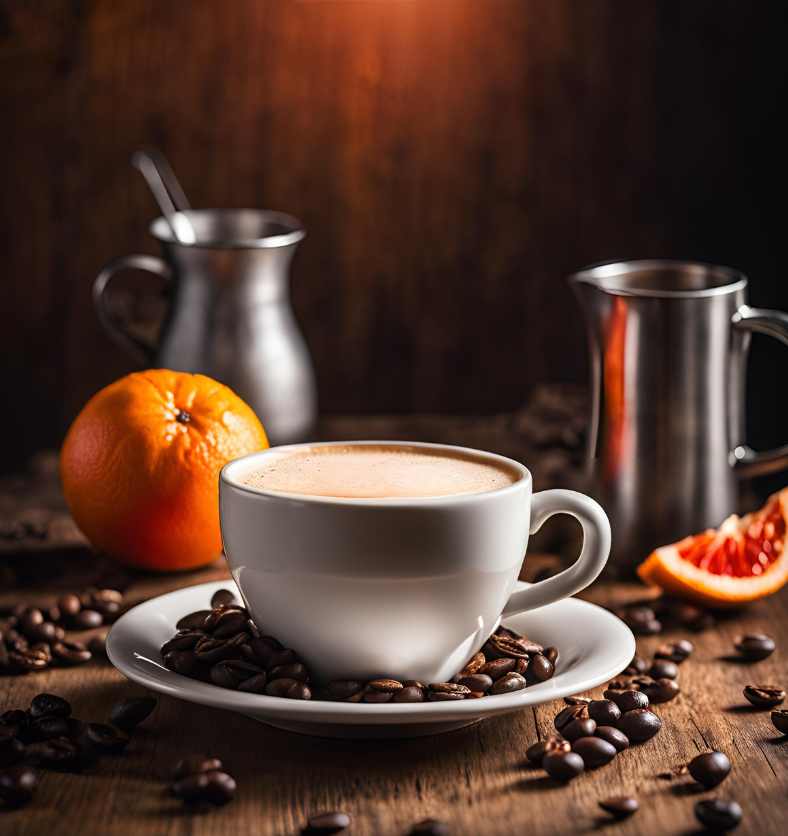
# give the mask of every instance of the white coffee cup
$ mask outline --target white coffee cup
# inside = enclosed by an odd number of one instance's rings
[[[228,563],[249,611],[261,630],[295,649],[315,680],[354,679],[369,681],[376,678],[415,679],[426,683],[447,681],[478,651],[496,626],[499,618],[544,606],[580,591],[598,577],[610,550],[610,524],[601,507],[587,496],[568,490],[548,490],[532,495],[532,474],[518,462],[493,454],[444,445],[373,441],[340,443],[406,446],[473,456],[515,469],[522,477],[514,483],[488,492],[417,498],[343,498],[292,494],[261,489],[241,483],[238,479],[263,466],[266,458],[313,445],[289,445],[251,454],[226,465],[221,471],[219,496],[222,535]],[[513,593],[530,535],[555,513],[568,513],[580,521],[585,539],[577,562],[560,574]]]

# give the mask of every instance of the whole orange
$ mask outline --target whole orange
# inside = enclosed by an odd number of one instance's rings
[[[208,377],[164,370],[150,370],[128,375],[105,387],[90,399],[70,427],[60,454],[61,479],[68,507],[78,527],[98,550],[131,567],[167,571],[191,569],[210,562],[222,551],[218,503],[218,473],[227,462],[269,446],[264,429],[250,407],[225,386]]]

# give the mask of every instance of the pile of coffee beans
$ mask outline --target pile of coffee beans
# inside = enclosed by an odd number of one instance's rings
[[[637,653],[619,677],[608,684],[608,691],[618,691],[633,690],[641,692],[647,697],[649,702],[655,704],[671,701],[680,693],[680,687],[678,682],[679,666],[690,657],[694,649],[693,645],[688,640],[679,640],[661,645],[654,654],[653,660],[650,664]]]
[[[95,636],[87,645],[69,638],[67,631],[83,632],[114,622],[124,610],[124,598],[119,590],[90,588],[80,595],[70,594],[62,596],[53,607],[42,608],[23,603],[0,612],[0,674],[19,675],[46,669],[51,665],[72,666],[83,664],[95,656],[105,656],[104,636]]]
[[[39,782],[40,769],[68,772],[79,772],[94,765],[102,756],[118,754],[129,744],[131,732],[152,713],[157,704],[156,698],[148,696],[130,697],[118,703],[112,708],[107,722],[83,722],[71,716],[72,708],[66,699],[58,695],[42,693],[32,699],[27,709],[11,708],[0,715],[0,798],[9,806],[18,807],[28,803]]]
[[[218,590],[210,601],[212,609],[197,611],[183,617],[176,625],[178,632],[160,648],[165,665],[175,672],[223,687],[244,692],[302,700],[312,699],[313,694],[308,671],[293,649],[286,648],[272,636],[262,635],[243,606],[237,604],[231,590]],[[416,680],[376,679],[367,683],[356,680],[333,680],[317,691],[319,697],[334,701],[380,704],[389,702],[398,703],[445,702],[507,694],[550,679],[554,675],[558,652],[554,647],[544,647],[505,627],[499,627],[482,648],[450,682],[424,684]]]
[[[625,622],[635,635],[646,636],[653,635],[661,632],[665,624],[677,625],[694,632],[700,633],[713,627],[715,623],[714,617],[707,611],[686,602],[674,600],[665,595],[655,599],[629,605],[616,610],[615,614]]]
[[[199,812],[206,812],[212,808],[226,804],[234,797],[237,785],[234,779],[225,771],[221,760],[199,753],[193,753],[179,760],[174,771],[174,782],[172,786],[172,793],[190,807]]]

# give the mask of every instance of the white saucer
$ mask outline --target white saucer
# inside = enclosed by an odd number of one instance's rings
[[[618,618],[596,605],[570,598],[533,611],[507,618],[506,624],[537,642],[559,648],[557,671],[553,679],[510,694],[463,701],[381,705],[319,701],[302,701],[236,692],[181,676],[165,668],[158,649],[176,632],[176,622],[187,613],[208,608],[212,595],[220,588],[236,589],[232,580],[189,587],[154,598],[133,608],[114,624],[107,638],[107,651],[112,664],[127,677],[151,689],[189,701],[239,712],[281,729],[324,737],[345,738],[391,738],[424,736],[458,729],[485,717],[518,710],[584,691],[612,679],[629,664],[635,651],[635,637]]]

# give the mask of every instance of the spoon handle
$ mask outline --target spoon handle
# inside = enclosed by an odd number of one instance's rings
[[[182,210],[191,208],[181,187],[163,156],[156,151],[142,150],[132,154],[132,164],[141,172],[171,228],[175,239],[182,244],[196,244],[196,236],[193,226]]]

